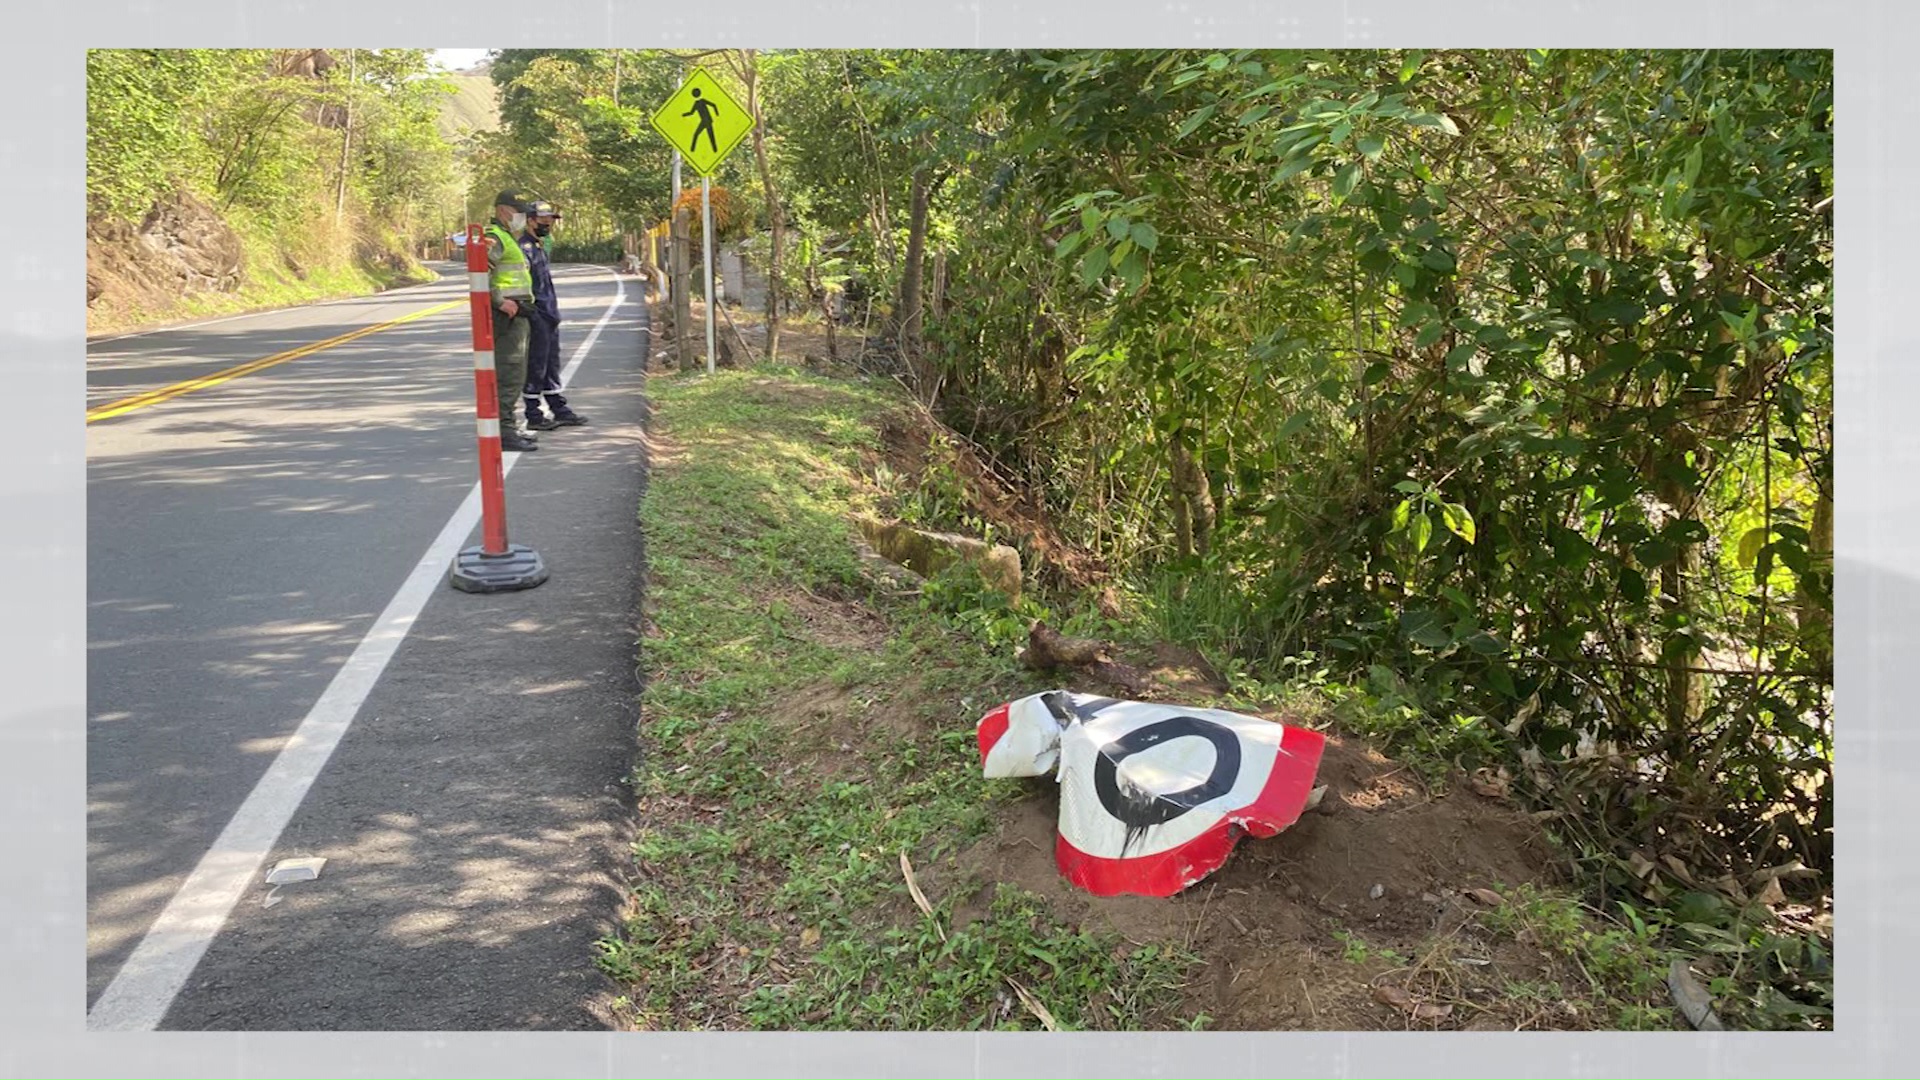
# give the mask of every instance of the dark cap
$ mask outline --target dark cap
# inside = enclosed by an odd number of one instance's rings
[[[494,206],[506,205],[523,212],[528,210],[532,199],[524,194],[512,191],[503,191],[495,198]]]

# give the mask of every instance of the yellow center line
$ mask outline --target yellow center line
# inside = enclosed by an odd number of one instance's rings
[[[469,303],[469,298],[463,298],[419,310],[396,319],[364,327],[335,337],[312,343],[210,374],[125,398],[87,410],[86,423],[117,416],[192,392],[210,387],[335,346]]]

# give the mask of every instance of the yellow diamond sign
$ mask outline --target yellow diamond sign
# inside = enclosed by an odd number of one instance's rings
[[[751,115],[735,101],[722,86],[702,69],[696,68],[676,92],[651,118],[652,125],[699,175],[711,176],[720,164],[754,126]]]

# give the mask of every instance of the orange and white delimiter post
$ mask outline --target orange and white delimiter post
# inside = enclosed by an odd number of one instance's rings
[[[509,543],[507,535],[498,384],[495,366],[491,295],[486,233],[481,225],[469,225],[466,245],[470,290],[475,382],[477,435],[482,513],[482,545],[463,549],[456,558],[450,583],[466,592],[490,592],[530,588],[547,580],[548,572],[538,553],[526,546]]]
[[[466,248],[471,295],[476,404],[482,511],[483,553],[498,556],[507,554],[507,540],[498,389],[495,367],[491,296],[486,238],[480,225],[469,226]]]

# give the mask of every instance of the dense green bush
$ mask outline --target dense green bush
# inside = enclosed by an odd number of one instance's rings
[[[329,57],[333,66],[315,75],[294,63],[309,50],[99,49],[88,52],[88,217],[139,221],[157,201],[174,192],[192,192],[225,213],[240,210],[286,236],[289,246],[304,246],[322,226],[350,222],[366,237],[388,237],[397,252],[443,233],[458,216],[461,192],[452,148],[434,125],[447,84],[429,76],[425,50],[352,50]]]
[[[552,261],[559,263],[582,263],[613,264],[619,262],[623,254],[622,244],[619,238],[611,238],[595,241],[579,241],[556,236],[550,254]]]
[[[1466,765],[1508,766],[1534,789],[1565,782],[1551,763],[1616,751],[1627,769],[1608,780],[1635,809],[1599,830],[1596,860],[1642,849],[1737,874],[1795,855],[1831,866],[1831,55],[1826,53],[1241,53],[983,54],[971,122],[998,140],[953,159],[952,205],[987,207],[959,221],[949,314],[932,326],[931,377],[946,415],[1036,489],[1065,529],[1125,569],[1181,580],[1180,592],[1237,612],[1219,644],[1256,663],[1306,651],[1340,659],[1434,730],[1477,727]]]

